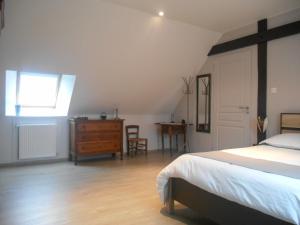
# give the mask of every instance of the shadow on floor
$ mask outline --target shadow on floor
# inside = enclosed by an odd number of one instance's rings
[[[219,225],[210,220],[202,217],[194,211],[190,209],[183,206],[176,206],[175,212],[172,214],[170,214],[168,213],[166,208],[165,207],[160,210],[160,213],[168,217],[186,224],[189,225]]]

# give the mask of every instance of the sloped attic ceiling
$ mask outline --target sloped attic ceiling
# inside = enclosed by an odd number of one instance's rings
[[[182,94],[182,82],[181,77],[196,73],[205,61],[207,52],[220,36],[220,34],[194,26],[162,18],[104,1],[96,0],[77,0],[53,0],[49,1],[31,0],[9,0],[6,7],[6,27],[0,39],[1,69],[3,75],[5,69],[12,69],[28,71],[73,74],[77,75],[77,79],[70,109],[70,114],[97,113],[119,107],[120,113],[129,114],[145,114],[170,113],[174,109]]]
[[[222,0],[146,0],[106,0],[108,1],[117,3],[126,6],[137,9],[154,14],[161,10],[165,11],[166,17],[182,21],[208,29],[223,33],[258,21],[262,19],[271,17],[282,14],[300,7],[300,0]]]

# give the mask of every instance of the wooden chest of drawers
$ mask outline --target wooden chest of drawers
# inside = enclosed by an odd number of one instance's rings
[[[69,125],[70,129],[70,145],[69,160],[73,159],[76,165],[80,156],[95,156],[104,153],[112,153],[113,157],[118,151],[120,154],[120,158],[123,159],[123,120],[82,120],[70,119]]]

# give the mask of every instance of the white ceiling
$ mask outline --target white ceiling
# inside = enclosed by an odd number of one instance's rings
[[[300,7],[300,0],[107,0],[116,3],[153,14],[157,14],[158,10],[163,10],[167,18],[173,19],[199,26],[208,29],[224,33],[224,32],[250,24],[264,18],[269,18],[292,10]]]

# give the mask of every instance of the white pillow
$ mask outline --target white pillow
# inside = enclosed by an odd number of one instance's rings
[[[271,146],[284,148],[295,149],[300,150],[300,133],[285,133],[283,134],[279,134],[260,142],[260,144],[264,144],[271,145]]]

